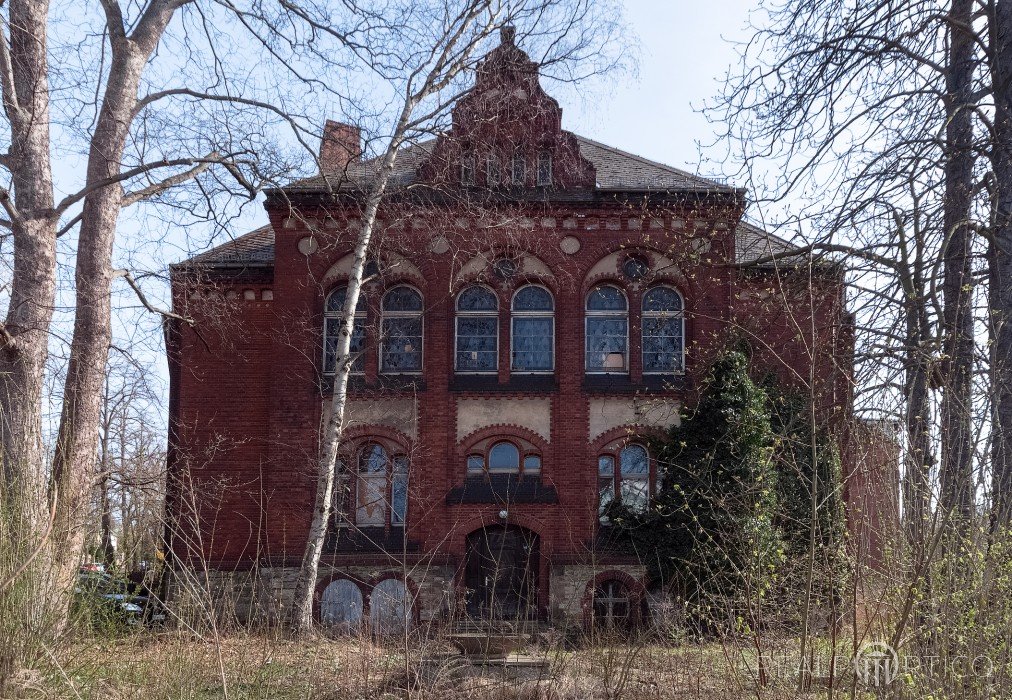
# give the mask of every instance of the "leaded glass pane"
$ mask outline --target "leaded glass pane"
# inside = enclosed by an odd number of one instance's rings
[[[500,184],[501,176],[501,168],[499,156],[490,154],[487,159],[487,184],[490,186],[496,186]]]
[[[623,478],[621,482],[621,503],[625,506],[635,511],[642,511],[646,510],[649,500],[648,487],[648,483],[647,479],[639,479]]]
[[[406,318],[388,318],[383,320],[383,337],[382,368],[384,372],[401,372],[420,371],[422,364],[421,352],[422,348],[422,321],[420,317],[408,317]]]
[[[341,318],[325,318],[325,351],[324,372],[329,374],[336,370],[336,356],[341,322]],[[353,357],[352,366],[352,372],[362,372],[364,368],[364,356],[363,351],[365,340],[365,318],[355,318],[353,326],[350,350]]]
[[[512,368],[517,371],[551,371],[553,367],[554,319],[550,317],[519,317],[513,319],[513,327],[512,340],[513,344],[512,363]]]
[[[656,317],[644,316],[643,321],[643,370],[649,372],[674,372],[682,370],[683,352],[682,321],[680,317]]]
[[[622,267],[623,273],[628,280],[637,281],[643,278],[649,270],[647,262],[641,258],[633,256],[625,260]]]
[[[648,454],[645,448],[639,445],[629,445],[622,449],[620,455],[621,473],[623,477],[630,476],[647,476],[649,473],[649,463]]]
[[[406,472],[394,473],[391,485],[391,525],[402,525],[406,522],[406,518],[408,485],[408,476]]]
[[[553,310],[553,301],[551,293],[546,288],[535,286],[525,286],[516,293],[513,302],[513,310],[522,312],[527,311],[549,311]]]
[[[497,311],[497,298],[489,289],[479,286],[472,286],[465,289],[459,294],[457,302],[457,309],[460,311]]]
[[[611,286],[602,286],[594,289],[590,292],[587,298],[587,311],[625,311],[627,307],[625,296],[618,288]]]
[[[545,186],[552,184],[552,155],[547,152],[541,152],[538,156],[538,168],[537,177],[538,185]]]
[[[347,287],[339,287],[332,291],[326,301],[326,313],[343,313],[347,292]],[[365,313],[367,305],[365,295],[360,293],[356,305],[356,314]]]
[[[490,471],[517,471],[519,468],[519,451],[512,443],[504,442],[500,442],[493,446],[489,453],[489,467]]]
[[[682,310],[682,299],[679,293],[673,289],[668,287],[655,287],[646,293],[643,299],[643,311],[648,312],[677,312]]]
[[[513,156],[512,163],[512,181],[514,185],[521,186],[525,184],[526,176],[526,162],[523,156],[518,154]]]
[[[386,450],[380,445],[375,442],[363,448],[359,454],[359,471],[365,473],[385,473],[387,468],[388,463]]]
[[[626,357],[628,322],[625,317],[588,317],[586,325],[586,345],[587,369],[593,371],[621,371],[626,369]]]
[[[615,466],[615,462],[614,457],[607,455],[600,456],[598,461],[599,473],[600,476],[610,478],[614,476]]]
[[[422,302],[421,295],[415,290],[409,287],[403,285],[394,288],[386,293],[383,300],[383,310],[391,312],[420,312],[422,309]]]
[[[462,316],[457,318],[457,330],[456,367],[457,371],[495,371],[497,367],[497,343],[498,321],[497,317],[472,317]]]

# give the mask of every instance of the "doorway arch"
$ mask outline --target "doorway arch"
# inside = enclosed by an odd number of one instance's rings
[[[525,620],[537,617],[540,561],[540,538],[537,533],[517,525],[492,525],[475,530],[467,536],[464,576],[466,612],[469,616],[480,619]]]

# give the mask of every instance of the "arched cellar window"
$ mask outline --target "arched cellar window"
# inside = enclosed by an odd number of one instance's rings
[[[623,373],[628,371],[628,305],[624,293],[617,287],[610,285],[601,285],[591,290],[587,297],[586,304],[586,371],[594,373]]]
[[[334,289],[326,298],[324,316],[324,373],[332,374],[336,371],[338,342],[348,287],[342,286]],[[364,348],[367,313],[367,303],[364,294],[360,293],[356,306],[354,317],[350,351],[353,359],[351,370],[354,374],[362,372],[364,367]]]
[[[485,445],[478,445],[467,458],[467,470],[468,476],[483,476],[487,474],[518,474],[535,475],[540,474],[542,462],[540,453],[529,443],[523,443],[519,445],[507,440],[487,441]]]
[[[386,449],[378,443],[372,442],[363,446],[358,452],[358,475],[355,488],[355,524],[360,527],[403,526],[406,520],[408,481],[408,460],[406,455],[400,454],[390,457]]]
[[[380,362],[380,371],[386,373],[416,373],[422,370],[422,350],[423,330],[422,311],[423,307],[421,294],[416,290],[406,285],[399,285],[387,291],[383,298],[382,307],[382,332]]]
[[[480,373],[496,373],[498,366],[498,302],[494,293],[488,288],[478,285],[474,285],[464,289],[457,297],[455,368],[457,372]]]
[[[353,630],[361,624],[364,610],[364,600],[361,590],[357,584],[347,578],[338,578],[328,584],[321,595],[319,609],[320,621],[323,626],[347,631]]]
[[[370,622],[374,634],[381,635],[399,634],[412,627],[413,623],[413,602],[411,593],[403,581],[395,578],[388,578],[381,581],[374,586],[369,598]]]
[[[593,595],[593,602],[594,622],[595,626],[608,629],[620,629],[627,628],[632,621],[633,609],[633,598],[627,585],[619,579],[609,579],[600,583],[595,589]]]
[[[648,373],[677,373],[684,370],[684,306],[681,294],[671,287],[661,286],[652,288],[644,295],[642,305],[642,340],[643,372]]]
[[[599,519],[602,524],[610,524],[607,515],[608,506],[617,499],[626,507],[642,512],[648,507],[651,493],[651,474],[649,453],[645,447],[639,444],[633,443],[622,447],[617,451],[599,455],[598,460],[599,504]]]
[[[543,287],[535,285],[526,285],[518,290],[514,296],[512,306],[512,372],[523,373],[553,372],[554,368],[554,302],[551,293]]]

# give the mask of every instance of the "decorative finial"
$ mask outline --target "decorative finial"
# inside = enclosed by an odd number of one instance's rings
[[[513,45],[515,40],[516,30],[515,26],[511,25],[504,25],[501,29],[501,43],[504,45]]]

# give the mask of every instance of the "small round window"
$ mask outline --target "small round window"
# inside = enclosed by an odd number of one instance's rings
[[[649,271],[649,264],[645,259],[639,256],[628,256],[623,263],[622,268],[624,276],[631,281],[637,281],[643,279]]]
[[[516,260],[509,258],[500,258],[494,262],[493,269],[496,275],[503,280],[509,279],[516,275],[519,269],[519,266]]]

